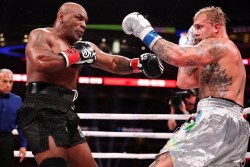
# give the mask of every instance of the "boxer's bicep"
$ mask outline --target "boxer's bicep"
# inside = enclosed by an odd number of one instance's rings
[[[60,65],[60,68],[64,63],[64,61],[62,56],[60,56],[52,50],[49,43],[47,39],[48,34],[43,30],[41,30],[37,29],[39,30],[34,30],[30,33],[28,41],[25,52],[27,58],[30,62],[34,66],[38,69],[50,69],[52,65],[54,67]]]

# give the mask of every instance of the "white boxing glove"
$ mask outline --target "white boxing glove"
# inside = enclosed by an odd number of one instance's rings
[[[187,39],[186,40],[185,45],[188,46],[192,46],[197,44],[197,41],[195,37],[194,31],[194,27],[192,26],[191,26],[188,31]]]
[[[122,23],[122,27],[124,32],[129,35],[133,34],[135,36],[139,38],[152,50],[152,48],[155,43],[158,39],[162,38],[159,34],[155,32],[148,20],[144,18],[144,16],[137,12],[134,12],[129,14],[123,19]]]

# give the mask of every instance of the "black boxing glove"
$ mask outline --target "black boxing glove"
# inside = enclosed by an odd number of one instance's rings
[[[79,41],[77,41],[72,47],[62,52],[59,53],[64,57],[66,66],[67,67],[73,64],[78,64],[89,65],[93,63],[96,59],[96,53],[92,46],[91,46],[89,42]]]
[[[80,60],[75,64],[80,64],[89,65],[93,63],[96,59],[96,53],[94,49],[90,44],[89,42],[83,41],[79,41],[77,42],[73,45],[73,49],[74,48],[78,51],[80,55]]]
[[[139,58],[135,58],[130,61],[130,67],[133,71],[134,73],[143,72],[147,77],[152,78],[156,78],[162,75],[164,70],[164,67],[161,60],[153,54],[151,53],[145,53],[141,55],[140,56]]]

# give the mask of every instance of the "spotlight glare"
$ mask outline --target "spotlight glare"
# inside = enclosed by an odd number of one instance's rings
[[[106,42],[106,38],[102,38],[102,42],[106,43],[104,42]]]

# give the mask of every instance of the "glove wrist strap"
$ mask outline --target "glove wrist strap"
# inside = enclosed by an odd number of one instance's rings
[[[59,53],[64,57],[65,61],[65,63],[66,67],[67,67],[78,62],[80,58],[80,56],[77,50],[73,48],[70,48],[66,50]]]
[[[142,72],[140,69],[142,65],[139,63],[139,58],[135,58],[131,60],[130,63],[130,67],[134,73],[138,73]]]
[[[143,31],[141,36],[140,39],[152,50],[153,45],[157,42],[156,41],[162,38],[155,30],[154,31],[152,27],[150,27],[148,28]]]

